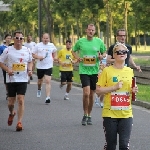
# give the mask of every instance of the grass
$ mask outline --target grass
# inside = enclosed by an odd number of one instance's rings
[[[138,83],[139,92],[137,94],[137,100],[146,101],[146,102],[150,102],[149,92],[150,90],[150,86],[148,85],[139,85]],[[55,78],[59,78],[59,67],[58,66],[54,66],[53,69],[53,77]],[[81,84],[80,79],[78,72],[79,71],[74,71],[74,82],[80,84]]]
[[[137,99],[140,100],[148,102],[150,102],[149,92],[150,90],[150,86],[148,85],[139,85],[138,83],[138,90],[139,92],[137,94]]]
[[[142,66],[150,66],[150,59],[146,59],[138,58],[133,58],[134,62],[139,65]]]

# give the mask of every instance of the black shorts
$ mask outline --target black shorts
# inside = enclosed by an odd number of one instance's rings
[[[65,81],[69,82],[73,82],[73,71],[60,71],[60,74],[61,82],[67,82]]]
[[[14,82],[10,83],[7,83],[8,91],[8,96],[11,97],[16,97],[16,95],[25,95],[27,88],[27,82]]]
[[[52,74],[52,68],[48,68],[50,69],[37,69],[37,73],[38,79],[42,79],[44,76],[45,75],[51,76]]]
[[[98,80],[98,76],[97,78],[98,75],[97,74],[89,75],[84,74],[80,74],[80,78],[82,86],[82,88],[88,86],[90,86],[91,91],[92,90],[96,90],[96,84]]]
[[[4,80],[4,84],[6,84],[6,71],[2,69]]]

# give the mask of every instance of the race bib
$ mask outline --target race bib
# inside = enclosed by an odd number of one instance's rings
[[[25,71],[25,64],[23,63],[15,63],[17,64],[12,64],[12,70],[15,72]]]
[[[63,63],[62,66],[63,68],[67,68],[71,67],[71,63]]]
[[[96,64],[96,56],[95,55],[91,56],[93,55],[86,55],[88,56],[84,56],[83,59],[83,65],[86,66],[95,66]]]
[[[129,92],[112,92],[111,95],[111,110],[128,110],[130,105],[130,96]]]

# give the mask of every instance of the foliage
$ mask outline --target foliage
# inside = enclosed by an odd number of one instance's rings
[[[108,27],[110,28],[114,34],[117,28],[123,28],[125,25],[125,5],[127,2],[127,23],[129,36],[139,32],[144,33],[150,32],[150,21],[149,17],[150,9],[149,0],[107,0],[77,0],[73,1],[69,0],[41,0],[42,4],[42,31],[51,33],[52,31],[53,36],[58,36],[56,35],[62,34],[65,39],[71,35],[69,34],[77,34],[79,38],[84,35],[84,28],[87,23],[94,22],[99,28],[97,29],[103,31],[105,36],[106,31]],[[0,12],[0,16],[2,21],[4,22],[0,22],[0,34],[2,35],[7,32],[12,33],[14,30],[19,29],[24,30],[25,35],[29,33],[34,34],[34,36],[37,36],[38,30],[38,0],[23,0],[25,1],[17,0],[2,0],[6,3],[11,3],[11,12]],[[105,26],[108,20],[109,26]]]

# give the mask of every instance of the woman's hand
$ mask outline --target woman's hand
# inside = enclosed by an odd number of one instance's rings
[[[137,93],[138,91],[138,89],[137,84],[135,87],[131,88],[131,90],[133,93]]]

